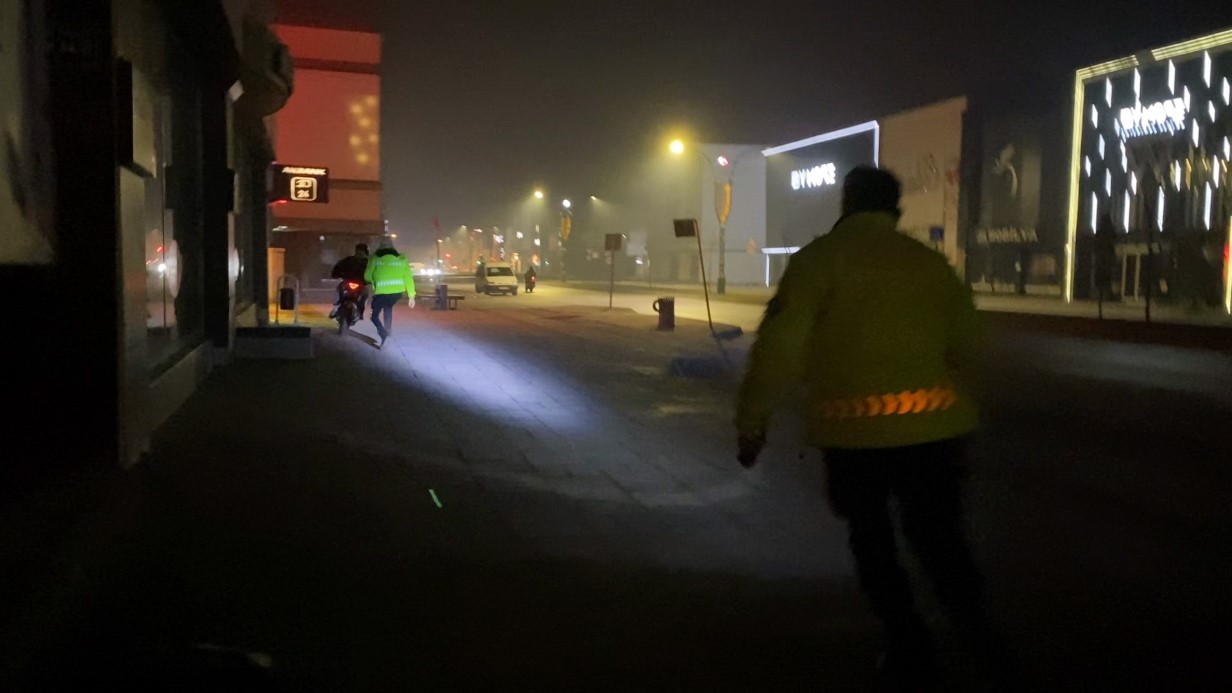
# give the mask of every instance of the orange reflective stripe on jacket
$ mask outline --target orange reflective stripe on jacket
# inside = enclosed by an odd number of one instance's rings
[[[906,391],[824,401],[818,403],[818,413],[822,419],[858,418],[897,415],[920,414],[939,411],[948,411],[959,398],[955,390],[947,386],[940,386],[926,390]]]

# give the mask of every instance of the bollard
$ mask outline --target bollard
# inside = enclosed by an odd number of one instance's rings
[[[448,284],[437,284],[435,288],[435,303],[434,310],[446,310],[448,302]]]
[[[660,297],[652,304],[652,308],[658,313],[658,330],[674,330],[675,324],[675,297]]]

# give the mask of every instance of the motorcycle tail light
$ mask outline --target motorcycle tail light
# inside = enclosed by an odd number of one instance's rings
[[[357,283],[353,282],[347,282],[347,287],[352,290],[356,290],[361,286]]]

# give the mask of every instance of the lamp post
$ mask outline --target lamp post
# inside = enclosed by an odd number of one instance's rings
[[[719,227],[718,250],[718,276],[716,282],[716,293],[723,296],[726,292],[726,222],[730,214],[733,198],[734,171],[736,163],[721,154],[713,161],[699,150],[693,150],[709,167],[716,184],[720,181],[719,171],[715,168],[716,164],[726,172],[726,178],[721,189],[716,185],[714,210]],[[677,139],[670,142],[669,149],[672,154],[678,156],[687,148],[682,140]],[[721,203],[719,197],[720,191],[724,198]]]
[[[557,246],[557,259],[562,283],[567,281],[564,244],[567,242],[572,228],[572,202],[567,198],[562,200],[561,224],[559,232],[559,240]]]

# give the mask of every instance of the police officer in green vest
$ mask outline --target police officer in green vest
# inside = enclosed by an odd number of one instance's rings
[[[762,448],[771,413],[795,387],[805,399],[804,413],[810,442],[824,451],[832,510],[846,521],[859,580],[886,629],[886,648],[880,666],[891,684],[910,690],[926,690],[934,674],[932,637],[914,607],[907,575],[899,563],[889,499],[897,498],[902,533],[932,579],[939,599],[959,628],[975,638],[991,637],[981,602],[981,580],[964,535],[961,489],[967,436],[977,428],[977,411],[968,374],[982,343],[972,295],[942,255],[898,231],[900,190],[898,179],[883,170],[863,167],[852,170],[843,182],[843,215],[831,231],[795,253],[761,324],[739,396],[736,420],[741,464],[751,468]]]
[[[395,250],[387,237],[381,241],[380,247],[367,265],[364,275],[365,282],[371,285],[373,294],[371,319],[377,329],[382,348],[392,332],[393,309],[404,293],[408,295],[412,309],[415,304],[416,291],[408,259]]]

